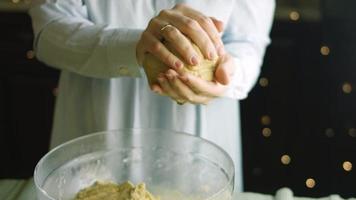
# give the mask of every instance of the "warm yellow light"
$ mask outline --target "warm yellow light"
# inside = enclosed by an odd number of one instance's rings
[[[261,87],[267,87],[269,83],[269,80],[267,78],[263,77],[261,79],[260,77],[259,83]]]
[[[13,3],[19,3],[21,1],[19,0],[12,0]]]
[[[345,82],[342,87],[343,92],[347,94],[350,94],[352,91],[352,85],[350,83],[346,82]]]
[[[354,128],[350,128],[348,132],[348,134],[352,137],[356,137],[356,129]]]
[[[343,169],[348,172],[352,170],[352,163],[350,161],[346,161],[344,162],[343,163]]]
[[[291,159],[289,155],[286,154],[282,156],[281,159],[282,164],[287,165],[289,165],[291,161]]]
[[[58,87],[57,87],[53,89],[52,92],[53,96],[56,97],[58,96],[59,92],[59,91]]]
[[[316,184],[315,180],[313,178],[309,178],[307,179],[305,185],[306,183],[306,187],[310,188],[314,188]]]
[[[300,19],[300,15],[297,11],[293,11],[289,13],[289,17],[292,21],[296,21]]]
[[[267,115],[265,115],[261,117],[261,121],[262,125],[270,125],[271,123],[271,118]]]
[[[330,48],[327,46],[322,46],[320,49],[320,53],[325,56],[329,55],[330,53]]]
[[[271,129],[269,128],[263,128],[262,131],[262,135],[265,137],[270,137],[271,135]]]
[[[334,136],[335,134],[333,129],[331,128],[327,128],[325,131],[325,135],[330,138]]]
[[[36,56],[35,55],[34,51],[30,50],[26,52],[26,55],[27,59],[32,59]]]

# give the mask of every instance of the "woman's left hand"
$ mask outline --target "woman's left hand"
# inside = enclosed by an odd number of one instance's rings
[[[215,72],[215,76],[213,81],[207,81],[195,76],[182,71],[177,71],[170,69],[164,74],[160,74],[158,78],[159,85],[155,85],[153,90],[162,95],[165,95],[170,97],[174,100],[181,104],[188,102],[194,104],[207,104],[213,99],[217,97],[221,97],[226,90],[231,78],[235,72],[235,68],[233,60],[231,56],[227,53],[219,57],[218,65]]]

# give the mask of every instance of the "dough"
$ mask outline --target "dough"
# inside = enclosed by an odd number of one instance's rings
[[[144,183],[141,183],[136,186],[129,182],[125,182],[119,185],[111,182],[95,182],[92,186],[82,189],[76,196],[74,200],[104,200],[102,199],[109,200],[159,200],[159,198],[155,198],[151,193],[147,191]]]
[[[193,47],[196,51],[200,62],[197,66],[192,66],[186,63],[184,63],[183,70],[186,72],[194,75],[200,77],[205,80],[212,81],[214,77],[215,70],[217,65],[218,58],[214,59],[216,60],[211,60],[205,59],[199,48],[193,43],[192,42]],[[159,73],[164,73],[170,68],[167,66],[151,54],[147,54],[144,59],[143,64],[148,80],[149,84],[157,83],[157,77]],[[165,46],[175,55],[183,61],[184,61],[182,58],[170,43],[164,42]]]

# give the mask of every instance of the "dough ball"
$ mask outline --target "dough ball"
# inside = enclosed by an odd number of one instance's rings
[[[181,60],[183,61],[183,70],[186,72],[196,76],[200,77],[205,80],[210,81],[214,80],[214,75],[217,64],[218,58],[214,59],[216,60],[211,60],[205,59],[199,48],[194,44],[192,43],[193,47],[196,51],[198,56],[198,58],[200,61],[198,65],[194,66],[184,63],[184,60],[180,55],[173,47],[170,43],[166,42],[164,43],[168,50],[169,50]],[[148,80],[149,84],[157,83],[157,77],[159,73],[164,73],[170,68],[151,54],[147,54],[144,59],[143,64]]]

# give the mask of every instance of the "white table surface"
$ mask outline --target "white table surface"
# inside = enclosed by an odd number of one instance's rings
[[[34,184],[33,179],[25,180],[0,179],[0,200],[36,200],[36,193]],[[278,190],[274,196],[262,194],[245,192],[243,193],[236,194],[234,200],[344,200],[338,195],[332,195],[328,197],[320,198],[314,199],[316,198],[298,197],[293,197],[293,193],[290,189],[286,188],[281,188],[283,189]],[[356,198],[351,198],[347,200],[356,200]]]

